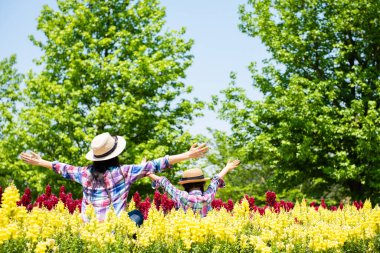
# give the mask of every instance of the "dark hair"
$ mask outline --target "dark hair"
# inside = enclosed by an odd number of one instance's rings
[[[97,179],[100,175],[101,174],[105,173],[110,167],[116,167],[120,165],[118,157],[115,157],[110,159],[102,161],[94,161],[92,166],[91,173],[94,178]]]
[[[199,188],[203,194],[204,190],[204,188],[205,182],[196,182],[194,183],[183,184],[183,186],[186,192],[190,192],[193,188]]]

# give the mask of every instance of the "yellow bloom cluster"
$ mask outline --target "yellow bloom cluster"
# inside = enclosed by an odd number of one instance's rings
[[[152,250],[170,252],[193,250],[200,252],[234,252],[238,251],[253,252],[342,252],[352,245],[366,245],[361,251],[374,252],[379,251],[380,233],[380,210],[378,206],[372,208],[371,203],[366,201],[363,208],[358,210],[353,206],[346,205],[343,210],[331,211],[321,208],[317,211],[307,205],[305,201],[296,204],[293,210],[286,212],[282,210],[278,213],[273,212],[267,208],[264,215],[249,210],[249,205],[245,199],[241,204],[236,204],[232,214],[223,209],[210,211],[205,219],[191,212],[173,211],[168,214],[158,211],[153,206],[149,211],[149,217],[141,227],[137,227],[129,218],[126,211],[117,217],[112,209],[104,222],[98,222],[90,205],[87,209],[88,222],[83,222],[80,213],[70,214],[61,202],[52,210],[34,208],[30,213],[26,212],[24,207],[17,207],[16,203],[19,199],[19,193],[16,187],[11,185],[4,192],[2,205],[0,209],[0,248],[19,242],[18,248],[23,248],[29,252],[65,252],[72,251],[101,252],[141,252]],[[352,252],[360,250],[356,247]]]

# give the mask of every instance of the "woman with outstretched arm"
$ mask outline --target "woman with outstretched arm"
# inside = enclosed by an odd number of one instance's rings
[[[195,213],[199,213],[202,217],[206,216],[208,211],[211,210],[211,203],[214,199],[218,188],[224,188],[225,184],[223,178],[227,173],[237,167],[241,161],[235,160],[233,161],[228,161],[225,167],[216,175],[212,178],[211,182],[206,191],[204,191],[205,181],[211,180],[209,178],[205,178],[201,169],[197,168],[184,171],[182,178],[179,183],[184,186],[184,190],[180,190],[173,186],[167,178],[158,176],[154,174],[150,174],[149,176],[153,181],[153,185],[155,188],[162,187],[169,195],[176,204],[176,208],[183,208],[186,212],[190,207]]]
[[[42,159],[39,155],[33,152],[29,153],[22,153],[19,157],[28,164],[41,166],[50,169],[68,179],[76,182],[82,185],[83,191],[82,209],[81,210],[83,219],[86,220],[85,212],[87,204],[92,204],[95,210],[96,215],[99,221],[103,221],[111,205],[112,205],[117,215],[125,209],[128,195],[132,183],[138,179],[146,176],[150,173],[158,173],[176,163],[190,159],[202,157],[207,152],[208,148],[205,144],[200,145],[194,144],[189,151],[176,155],[169,155],[142,164],[130,165],[120,165],[118,157],[125,148],[126,142],[124,138],[120,136],[112,136],[108,133],[102,133],[94,138],[91,143],[91,149],[86,155],[86,159],[93,162],[92,165],[81,167],[70,165],[56,161],[53,162]]]

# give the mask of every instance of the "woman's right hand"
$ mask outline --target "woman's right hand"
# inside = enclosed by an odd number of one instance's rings
[[[233,160],[235,161],[228,160],[228,161],[225,167],[228,171],[230,171],[237,167],[240,163],[240,161],[238,160]]]
[[[43,160],[42,159],[37,153],[33,152],[28,153],[24,152],[23,151],[20,155],[20,158],[25,162],[32,165],[41,165]]]
[[[222,178],[230,171],[237,167],[240,163],[240,161],[238,160],[231,161],[229,159],[226,165],[218,175],[221,179]]]

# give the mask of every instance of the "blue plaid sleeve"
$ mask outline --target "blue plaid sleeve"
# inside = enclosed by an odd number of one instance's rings
[[[218,189],[219,188],[223,188],[225,187],[225,183],[223,179],[222,179],[217,175],[215,175],[212,179],[210,184],[209,186],[205,192],[205,194],[210,194],[214,193],[215,194]]]
[[[167,168],[171,168],[171,165],[169,164],[168,155],[165,157],[146,162],[146,163],[135,165],[126,165],[122,167],[122,171],[128,182],[131,183],[135,181],[140,178],[144,177],[148,175],[148,173],[153,173],[155,174],[160,172]]]
[[[188,192],[184,191],[182,191],[173,186],[170,182],[166,177],[160,177],[160,179],[156,181],[156,185],[157,184],[163,188],[166,193],[171,197],[174,202],[179,203],[184,206],[186,206],[188,203],[188,196],[189,196]]]
[[[52,168],[54,172],[61,175],[65,178],[76,182],[82,184],[82,180],[83,172],[85,167],[78,167],[62,163],[58,162],[59,161],[54,161],[52,164]]]

